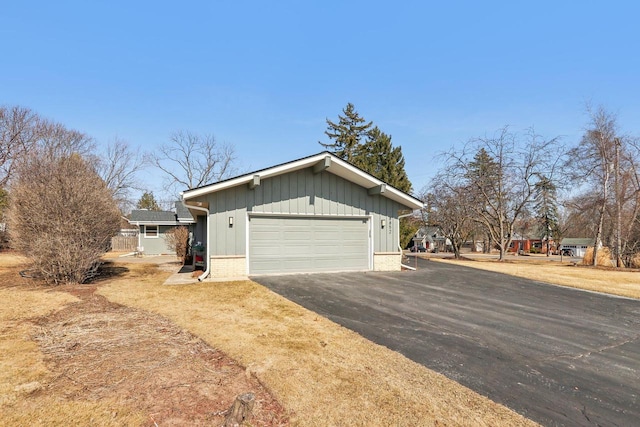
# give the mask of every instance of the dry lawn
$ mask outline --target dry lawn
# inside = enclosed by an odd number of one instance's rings
[[[43,425],[67,425],[71,418],[76,425],[95,425],[96,418],[103,420],[100,425],[133,425],[141,423],[141,417],[130,409],[122,406],[111,400],[89,402],[84,400],[61,400],[56,397],[42,392],[55,378],[55,374],[45,365],[44,356],[32,336],[39,331],[29,320],[41,316],[47,316],[59,311],[78,299],[67,293],[52,291],[46,288],[25,287],[23,281],[16,273],[25,260],[13,255],[1,254],[0,259],[0,302],[0,389],[0,426]],[[115,410],[121,415],[116,421],[112,415]]]
[[[255,377],[270,390],[289,412],[291,425],[314,426],[532,426],[536,424],[474,392],[383,347],[375,345],[356,334],[289,301],[250,281],[227,283],[204,283],[174,286],[160,285],[168,274],[154,267],[129,264],[130,274],[101,286],[98,292],[114,302],[160,314],[201,338],[211,346],[224,352],[246,367],[247,373]]]
[[[233,360],[162,316],[113,303],[94,293],[97,285],[64,286],[53,289],[35,286],[33,282],[19,277],[20,259],[15,260],[2,254],[0,258],[0,297],[4,303],[0,310],[0,426],[46,426],[90,425],[94,426],[221,425],[236,395],[251,390],[256,396],[251,426],[275,426],[287,425],[286,412],[262,385]],[[125,274],[127,269],[117,267],[109,269],[112,274]]]
[[[595,268],[578,264],[553,262],[535,257],[520,257],[516,259],[510,259],[506,262],[500,262],[492,260],[455,261],[432,258],[432,260],[447,262],[454,262],[459,265],[502,273],[534,280],[546,283],[577,288],[632,298],[640,299],[640,275],[639,271],[619,270],[611,268]]]

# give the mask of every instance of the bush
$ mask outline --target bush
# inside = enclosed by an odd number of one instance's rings
[[[82,283],[95,275],[102,255],[109,249],[111,238],[120,228],[120,213],[110,191],[91,166],[77,154],[66,157],[31,156],[20,165],[18,177],[11,186],[8,225],[12,246],[30,259],[33,273],[49,284]]]
[[[598,265],[610,267],[611,266],[616,266],[612,259],[612,255],[608,247],[603,247],[598,249]],[[588,247],[582,260],[582,264],[587,265],[593,265],[593,255],[594,247]]]
[[[628,257],[628,266],[631,268],[640,268],[640,252],[638,252],[633,254]]]
[[[181,226],[173,229],[165,233],[165,237],[167,245],[170,249],[175,251],[178,258],[184,263],[187,253],[188,240],[189,236],[189,230],[185,227]]]

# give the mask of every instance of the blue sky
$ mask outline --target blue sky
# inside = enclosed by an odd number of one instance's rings
[[[214,134],[219,141],[235,145],[240,171],[254,170],[317,153],[326,128],[325,118],[335,120],[349,101],[361,115],[392,136],[393,144],[402,146],[407,171],[416,191],[428,183],[438,165],[433,159],[438,153],[508,125],[517,132],[532,126],[545,137],[561,136],[566,144],[576,143],[588,121],[584,103],[590,102],[617,113],[622,130],[640,136],[640,31],[637,24],[640,8],[637,2],[404,1],[400,2],[355,1],[63,1],[4,2],[0,16],[0,32],[3,42],[0,72],[0,104],[27,106],[44,116],[91,135],[101,145],[117,137],[148,150],[168,141],[169,134],[180,129]],[[146,187],[159,193],[161,180],[146,174]]]

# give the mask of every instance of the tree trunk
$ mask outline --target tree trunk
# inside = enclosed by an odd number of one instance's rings
[[[252,393],[245,393],[236,397],[234,403],[228,411],[228,414],[225,420],[224,427],[238,427],[252,416],[252,412],[255,400],[255,395]]]
[[[603,200],[599,212],[599,220],[595,238],[593,254],[593,260],[592,265],[597,267],[598,263],[598,249],[602,238],[602,234],[604,218],[606,209],[606,204],[608,192],[607,193],[608,180],[609,176],[606,172],[605,176],[603,188]]]

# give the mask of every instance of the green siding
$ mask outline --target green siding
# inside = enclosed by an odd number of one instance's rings
[[[398,250],[398,227],[397,212],[404,207],[398,203],[379,195],[369,196],[366,189],[326,171],[316,174],[309,168],[269,178],[262,179],[260,185],[251,190],[246,184],[204,196],[198,200],[209,202],[211,223],[210,250],[212,256],[237,255],[246,255],[247,229],[247,213],[277,213],[299,215],[372,216],[373,252],[394,252]],[[380,220],[385,218],[387,225],[384,230],[380,228]],[[234,227],[228,227],[228,219],[231,215],[234,219]]]

